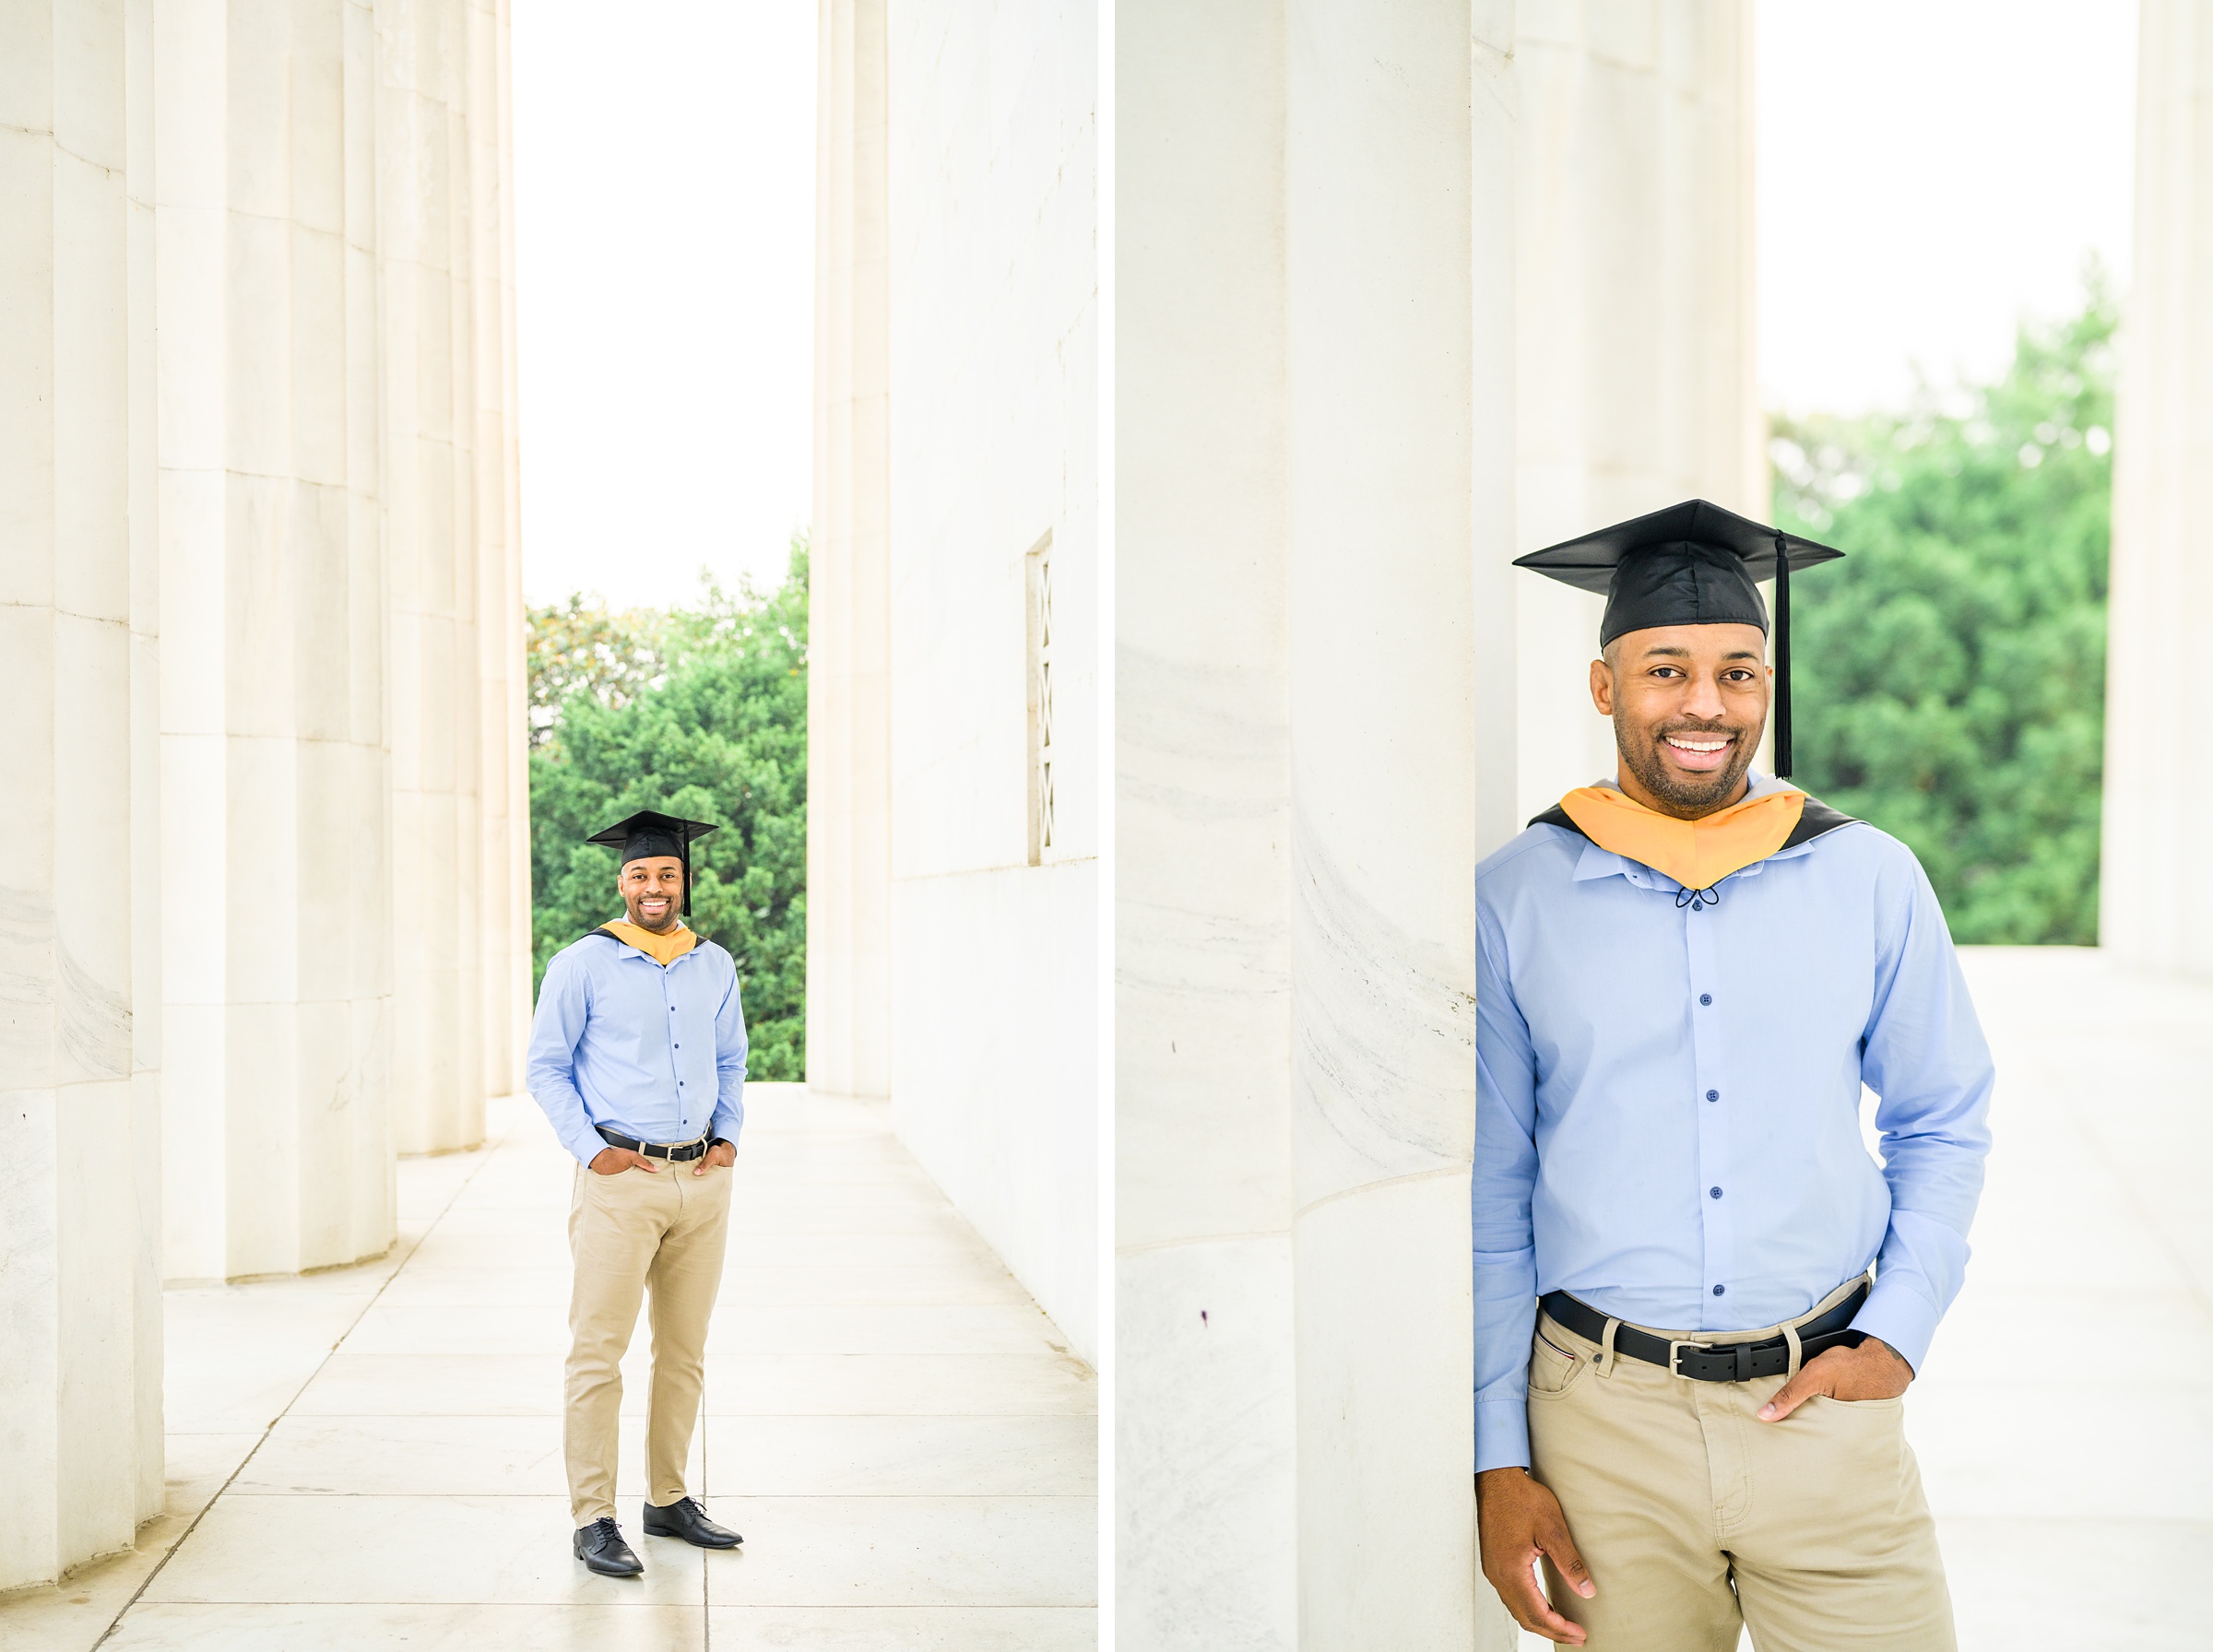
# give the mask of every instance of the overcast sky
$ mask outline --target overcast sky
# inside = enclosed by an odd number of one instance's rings
[[[593,589],[621,604],[668,604],[692,596],[702,565],[724,577],[781,578],[790,533],[808,520],[811,496],[816,6],[812,0],[658,0],[647,6],[532,0],[515,7],[513,28],[520,418],[525,590],[537,602]]]
[[[783,572],[787,537],[811,513],[815,5],[812,0],[659,0],[649,7],[532,0],[513,25],[525,587],[539,602],[586,588],[626,606],[685,600],[702,567],[771,582]],[[2128,256],[2135,13],[2134,0],[1757,0],[1759,344],[1762,390],[1772,407],[1852,412],[1904,395],[1917,362],[1938,383],[2002,368],[2019,316],[2063,314],[2077,302],[2083,255],[2093,251],[2124,281]]]
[[[2124,283],[2129,260],[2136,5],[2131,0],[1758,0],[1757,231],[1760,381],[1770,407],[1857,413],[1909,393],[1917,361],[1938,384],[1996,372],[2010,358],[2018,318],[2065,315],[2078,304],[2083,255],[2095,251]]]

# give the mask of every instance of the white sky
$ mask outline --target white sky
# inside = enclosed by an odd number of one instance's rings
[[[595,589],[622,606],[686,600],[702,567],[771,583],[782,572],[789,530],[807,522],[811,503],[815,27],[814,0],[659,0],[651,7],[534,0],[515,8],[515,101],[525,585],[534,601]],[[2094,249],[2124,284],[2129,253],[2135,0],[1757,0],[1759,345],[1762,390],[1770,407],[1851,412],[1903,396],[1918,362],[1939,384],[2002,368],[2019,316],[2064,314],[2076,302],[2083,254]]]
[[[532,0],[515,7],[513,31],[524,583],[534,602],[596,589],[621,606],[688,600],[704,565],[729,583],[742,571],[771,584],[784,573],[788,536],[811,515],[816,7],[813,0],[657,0],[649,6]]]
[[[2078,303],[2083,254],[2096,250],[2123,289],[2129,262],[2136,0],[1758,0],[1757,24],[1759,382],[1770,407],[1852,413],[1896,401],[1911,389],[1915,361],[1939,384],[1995,373],[2010,358],[2018,317],[2065,315]]]

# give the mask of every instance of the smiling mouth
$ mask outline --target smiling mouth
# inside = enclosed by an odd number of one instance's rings
[[[1663,741],[1681,766],[1697,771],[1711,771],[1723,766],[1734,739],[1734,736],[1697,732],[1663,735]]]

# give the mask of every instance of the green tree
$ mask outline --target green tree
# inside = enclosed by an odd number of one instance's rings
[[[720,830],[693,845],[693,928],[728,949],[738,964],[751,1042],[750,1074],[763,1080],[803,1078],[808,560],[800,538],[783,585],[765,596],[746,588],[734,597],[709,582],[698,605],[628,623],[653,643],[652,670],[618,660],[604,678],[580,674],[555,705],[546,739],[530,756],[535,986],[552,954],[621,911],[613,891],[616,856],[581,840],[636,809],[652,808],[716,823]],[[532,613],[565,618],[589,610],[574,602]]]
[[[665,678],[671,646],[670,616],[653,610],[610,611],[601,600],[575,594],[562,603],[527,609],[529,739],[532,749],[544,749],[552,742],[562,707],[573,695],[584,691],[607,706],[621,706]]]
[[[2011,367],[1998,382],[1943,395],[1924,389],[1903,415],[1774,422],[1777,520],[1849,553],[1793,584],[1797,780],[1816,795],[1904,840],[1922,859],[1960,942],[2092,944],[2096,941],[2115,305],[2094,267],[2081,313],[2057,324],[2023,327]]]

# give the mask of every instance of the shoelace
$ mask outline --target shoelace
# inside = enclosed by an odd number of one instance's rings
[[[589,1529],[595,1545],[610,1540],[620,1540],[621,1536],[617,1521],[610,1517],[602,1517],[593,1523]]]

